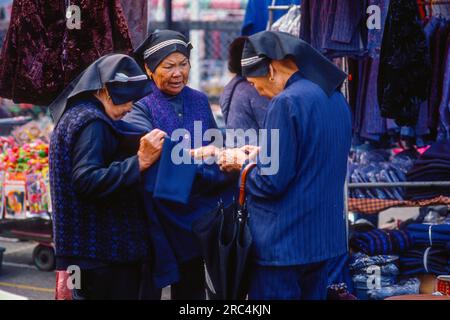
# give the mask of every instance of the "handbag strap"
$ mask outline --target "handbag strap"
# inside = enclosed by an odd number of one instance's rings
[[[256,166],[256,163],[248,163],[242,172],[241,179],[239,197],[239,205],[242,206],[244,205],[246,196],[245,193],[245,186],[247,178],[248,173]]]

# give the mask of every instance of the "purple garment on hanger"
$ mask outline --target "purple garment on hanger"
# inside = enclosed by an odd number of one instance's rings
[[[390,0],[369,0],[368,6],[375,5],[379,7],[381,11],[381,29],[368,29],[368,38],[367,47],[368,53],[370,57],[375,59],[379,58],[381,50],[381,45],[383,36],[384,28],[388,12]]]
[[[446,55],[445,73],[443,81],[443,93],[439,111],[440,113],[442,128],[443,126],[445,136],[443,138],[450,140],[450,33],[447,36],[447,50]]]
[[[436,128],[439,123],[439,110],[443,94],[443,86],[445,71],[447,38],[450,33],[450,22],[445,25],[441,25],[439,29],[435,33],[430,44],[430,50],[432,57],[432,81],[430,90],[429,105],[430,114],[429,112],[428,124],[430,128]]]
[[[365,91],[362,99],[363,121],[361,131],[361,137],[371,139],[369,138],[378,137],[378,139],[387,132],[386,121],[381,115],[377,97],[377,82],[379,63],[379,59],[366,58],[364,65],[366,75],[365,80],[367,82]]]
[[[363,31],[366,27],[362,21],[366,18],[364,1],[344,0],[303,0],[301,9],[302,13],[301,19],[300,38],[304,40],[329,57],[354,56],[362,56],[365,52],[365,37],[362,37]]]

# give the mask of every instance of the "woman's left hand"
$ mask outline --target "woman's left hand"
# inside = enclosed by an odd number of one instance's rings
[[[212,157],[217,156],[219,153],[220,149],[216,147],[213,145],[207,145],[209,146],[202,147],[195,149],[191,149],[190,152],[191,156],[196,159],[203,160]]]
[[[249,157],[245,152],[240,149],[227,149],[220,152],[218,159],[218,163],[221,170],[227,172],[240,171],[244,163]]]

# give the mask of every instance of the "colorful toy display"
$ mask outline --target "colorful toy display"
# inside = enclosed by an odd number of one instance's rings
[[[51,211],[49,186],[48,179],[48,155],[49,149],[47,141],[49,141],[49,131],[42,130],[42,124],[34,121],[13,130],[10,136],[0,136],[0,218],[13,219],[22,219],[34,217],[47,217],[47,212]],[[46,124],[45,128],[50,127]]]

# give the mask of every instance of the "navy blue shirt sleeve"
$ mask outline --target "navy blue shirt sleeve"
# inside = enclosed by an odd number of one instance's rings
[[[140,173],[137,155],[128,158],[122,161],[114,161],[118,153],[118,142],[111,128],[101,120],[97,120],[92,122],[83,129],[75,144],[73,151],[73,166],[72,177],[75,190],[80,196],[92,198],[101,198],[107,196],[123,187],[129,187],[140,181]]]
[[[279,144],[279,149],[278,170],[272,174],[262,174],[261,168],[267,169],[275,163],[263,163],[258,159],[257,167],[252,170],[249,175],[246,184],[246,191],[250,194],[257,197],[268,198],[276,197],[284,193],[286,189],[295,177],[297,171],[298,155],[298,133],[295,127],[295,121],[294,116],[291,112],[292,102],[286,98],[282,99],[278,98],[269,109],[265,127],[268,131],[268,142],[261,145],[261,150],[260,155],[270,155],[274,161],[275,151],[271,149],[272,139],[271,128],[279,131],[279,141],[274,141],[274,144]]]
[[[131,123],[148,132],[149,132],[153,129],[152,120],[150,115],[145,106],[139,103],[135,103],[132,109],[122,120]]]

